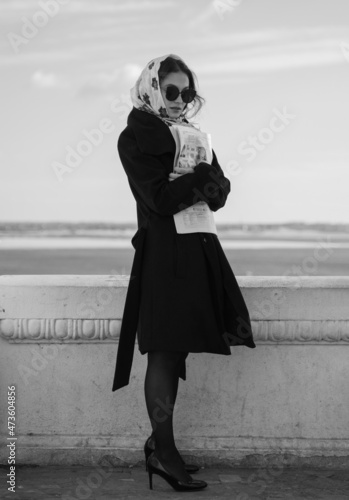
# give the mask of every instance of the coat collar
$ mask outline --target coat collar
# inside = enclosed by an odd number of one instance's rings
[[[168,125],[165,124],[160,118],[156,116],[133,107],[133,108],[128,116],[127,124],[132,130],[136,138],[137,144],[142,153],[146,153],[159,155],[168,152],[175,153],[176,149],[175,141]]]

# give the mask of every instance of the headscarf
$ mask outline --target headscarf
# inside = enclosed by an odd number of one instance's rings
[[[194,124],[190,124],[185,121],[185,114],[186,110],[184,110],[178,118],[170,118],[167,112],[165,103],[162,97],[158,73],[161,62],[170,56],[183,62],[184,62],[180,57],[174,54],[169,54],[150,60],[141,73],[130,93],[133,106],[138,109],[157,116],[170,127],[173,124],[179,124],[194,127]]]

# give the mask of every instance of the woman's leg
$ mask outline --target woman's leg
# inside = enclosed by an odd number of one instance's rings
[[[177,376],[174,376],[173,379],[173,398],[175,403],[177,395],[178,390],[179,380],[179,374],[181,366],[181,363],[184,362],[187,357],[189,353],[185,352],[180,352],[180,359],[178,362],[178,372]],[[155,441],[155,436],[154,431],[153,429],[152,436]],[[149,367],[149,363],[148,361],[148,365]]]
[[[181,364],[186,357],[188,353],[163,351],[153,351],[148,353],[148,363],[145,381],[145,396],[147,408],[155,439],[155,446],[156,454],[161,463],[179,480],[186,481],[190,480],[190,475],[186,472],[182,461],[178,451],[175,445],[173,429],[173,414],[178,388],[179,373]]]

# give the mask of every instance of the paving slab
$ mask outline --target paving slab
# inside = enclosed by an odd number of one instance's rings
[[[206,489],[196,492],[177,492],[165,481],[157,475],[153,476],[153,490],[149,490],[148,475],[143,467],[127,467],[123,468],[75,466],[61,466],[54,465],[42,467],[34,466],[16,466],[16,493],[8,491],[7,479],[8,467],[0,466],[0,500],[49,500],[53,499],[72,500],[103,500],[170,499],[174,500],[189,496],[196,499],[215,499],[224,498],[234,500],[309,500],[349,500],[349,471],[343,470],[276,468],[241,469],[237,468],[203,468],[192,477],[205,480],[209,485]]]

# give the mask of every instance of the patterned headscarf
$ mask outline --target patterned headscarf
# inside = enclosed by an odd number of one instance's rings
[[[178,118],[170,118],[167,112],[166,107],[161,93],[158,73],[161,62],[170,56],[184,62],[179,56],[172,54],[168,54],[163,56],[153,59],[146,65],[130,92],[133,106],[138,109],[152,114],[157,116],[169,126],[173,124],[180,124],[194,126],[193,124],[185,123],[185,116],[186,108]]]

